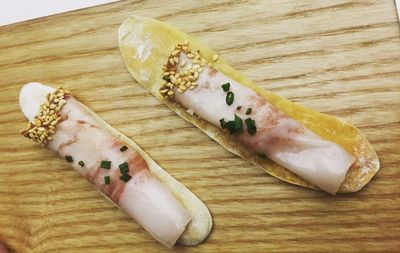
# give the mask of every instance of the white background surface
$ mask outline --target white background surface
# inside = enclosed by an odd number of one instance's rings
[[[74,10],[88,7],[106,3],[118,1],[119,0],[0,0],[0,26],[27,20],[46,16],[50,15]]]

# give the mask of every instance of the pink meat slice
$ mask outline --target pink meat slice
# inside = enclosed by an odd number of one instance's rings
[[[129,148],[121,153],[120,148],[125,144],[112,135],[95,119],[88,114],[80,103],[70,96],[60,113],[62,120],[57,126],[56,132],[53,136],[53,140],[49,142],[48,147],[57,152],[62,157],[71,156],[73,159],[72,166],[76,170],[92,184],[106,195],[129,215],[142,225],[145,229],[159,241],[167,246],[172,247],[183,232],[191,218],[188,212],[177,200],[174,196],[149,170],[146,160],[133,148]],[[118,165],[128,162],[130,181],[125,182],[120,179],[121,173]],[[110,169],[101,168],[100,165],[103,160],[112,162]],[[112,178],[107,186],[104,181],[105,176]],[[83,161],[85,165],[83,167],[79,165],[79,161]]]
[[[323,139],[300,123],[279,110],[272,104],[252,90],[231,79],[222,73],[209,66],[204,66],[203,70],[199,75],[197,88],[180,93],[176,91],[173,99],[189,111],[193,112],[201,118],[216,126],[221,127],[220,120],[225,118],[225,121],[233,120],[235,114],[243,118],[243,132],[233,134],[237,142],[255,152],[262,154],[291,171],[312,184],[328,192],[333,193],[337,192],[355,158],[354,156],[335,143]],[[230,89],[234,94],[234,103],[229,106],[226,102],[226,92],[220,87],[226,83],[230,83]],[[246,125],[244,120],[248,118],[254,119],[257,130],[256,135],[250,135],[246,130]],[[191,60],[181,53],[179,58],[187,63],[187,67],[191,66]],[[247,108],[252,108],[250,115],[246,114]],[[240,106],[240,110],[236,109]]]

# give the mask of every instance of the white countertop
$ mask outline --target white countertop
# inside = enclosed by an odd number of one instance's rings
[[[0,26],[19,22],[51,15],[70,11],[84,8],[102,4],[111,2],[115,2],[119,0],[2,0],[0,3]]]

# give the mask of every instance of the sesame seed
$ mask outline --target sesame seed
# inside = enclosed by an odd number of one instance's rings
[[[171,79],[171,83],[176,83],[176,81],[177,81],[175,76],[171,76],[170,81]]]
[[[162,96],[166,96],[171,97],[174,93],[173,87],[176,86],[176,91],[182,93],[188,89],[193,89],[199,85],[195,82],[199,78],[199,74],[204,70],[203,66],[209,62],[200,56],[200,50],[190,50],[188,44],[177,44],[174,49],[169,55],[167,62],[162,67],[164,73],[163,77],[168,76],[168,79],[162,78],[165,80],[160,87],[159,91]],[[179,63],[179,56],[181,52],[184,52],[191,62],[182,59]]]
[[[220,58],[219,57],[216,53],[213,57],[213,61],[216,61]]]
[[[28,123],[25,129],[21,130],[21,134],[31,139],[44,145],[48,143],[52,139],[51,135],[55,134],[55,125],[62,119],[55,113],[60,110],[63,105],[66,104],[66,99],[65,101],[64,96],[67,92],[62,88],[58,88],[54,93],[50,93],[46,96],[46,100],[40,107],[40,111],[35,117],[33,121]]]
[[[36,118],[34,121],[34,125],[35,125],[40,127],[42,124],[41,120],[40,120]]]

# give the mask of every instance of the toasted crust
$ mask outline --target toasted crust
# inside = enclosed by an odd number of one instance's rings
[[[315,189],[316,187],[308,183],[290,171],[268,159],[259,157],[256,153],[248,151],[234,141],[230,135],[209,123],[186,112],[186,110],[174,102],[162,97],[159,92],[162,82],[162,67],[172,49],[179,43],[188,41],[192,49],[200,50],[202,57],[211,62],[215,53],[204,44],[196,40],[190,36],[166,23],[151,19],[131,15],[119,28],[119,39],[120,49],[128,69],[134,79],[175,112],[183,118],[196,126],[229,151],[252,163],[277,178],[293,184]],[[379,169],[380,165],[377,155],[364,135],[355,127],[332,116],[320,113],[292,102],[271,92],[267,91],[256,85],[233,68],[222,59],[220,59],[212,65],[216,69],[245,86],[250,88],[262,96],[282,111],[300,122],[323,138],[341,145],[344,149],[353,154],[356,158],[338,192],[355,192],[361,189],[369,182]]]
[[[202,201],[193,193],[181,183],[178,181],[162,168],[146,153],[133,141],[115,129],[102,119],[88,107],[81,103],[81,106],[106,129],[112,134],[123,141],[123,142],[137,150],[147,163],[151,172],[169,189],[190,214],[192,218],[190,222],[187,226],[184,232],[178,240],[179,243],[186,246],[194,246],[204,241],[208,236],[211,231],[213,223],[211,215],[208,209]],[[103,194],[107,199],[113,203],[107,196]]]

